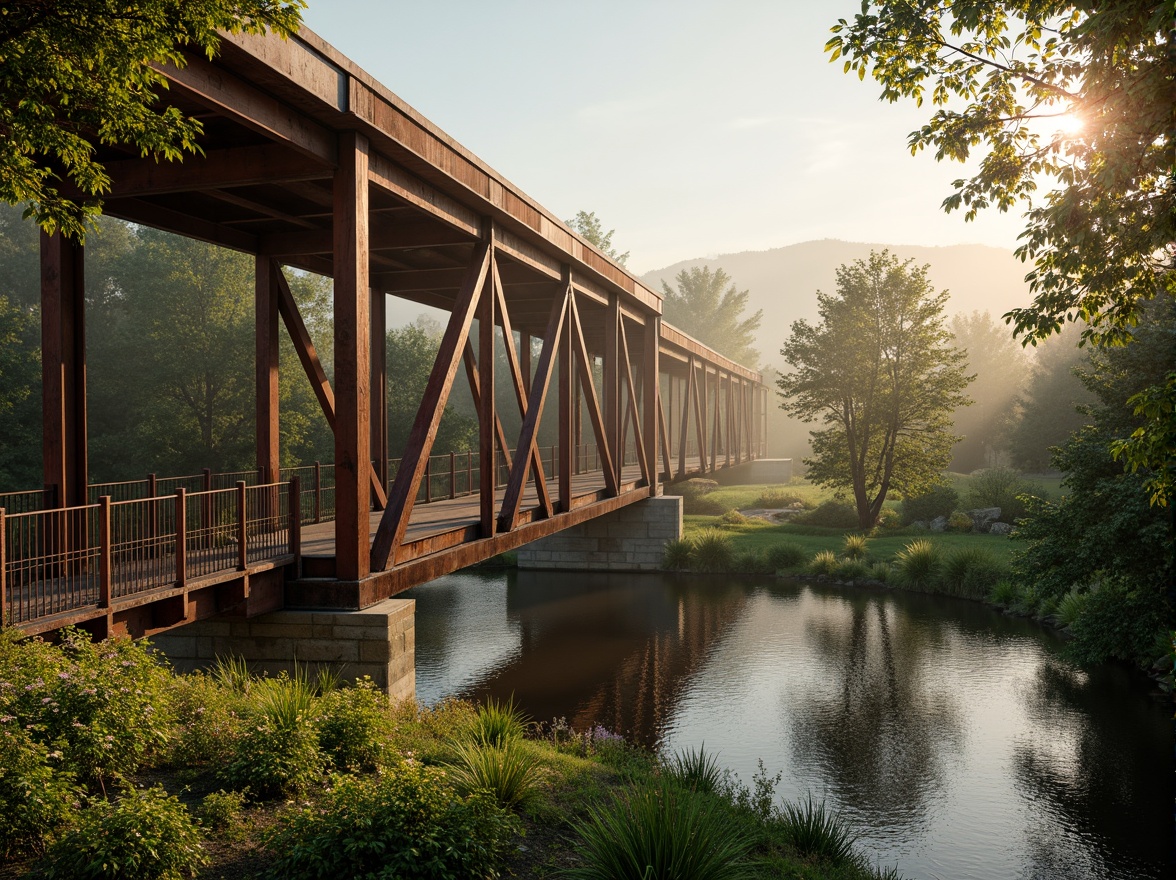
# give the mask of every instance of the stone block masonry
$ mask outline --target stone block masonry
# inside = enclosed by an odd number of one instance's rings
[[[682,498],[677,496],[663,496],[643,500],[524,546],[518,550],[517,561],[519,569],[544,569],[610,571],[658,571],[661,566],[665,545],[669,540],[682,538]]]
[[[293,672],[295,664],[313,674],[319,667],[330,667],[348,681],[367,675],[393,698],[401,699],[415,696],[415,600],[393,598],[360,611],[282,610],[251,618],[221,617],[196,622],[153,637],[153,643],[181,673],[212,666],[218,657],[243,657],[251,670],[260,673]]]

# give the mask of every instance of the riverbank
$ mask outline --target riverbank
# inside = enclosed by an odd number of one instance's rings
[[[6,759],[0,770],[0,807],[7,820],[0,834],[1,876],[147,878],[351,878],[394,865],[396,877],[612,877],[617,861],[632,860],[638,877],[793,877],[805,880],[876,880],[898,876],[867,864],[843,826],[817,803],[773,806],[773,781],[764,775],[746,785],[721,771],[705,751],[659,757],[600,727],[578,732],[561,722],[530,725],[510,706],[449,701],[432,708],[390,701],[364,681],[345,688],[328,675],[254,679],[235,662],[224,660],[211,675],[176,675],[145,644],[114,640],[91,645],[83,634],[68,634],[60,647],[2,632],[0,639],[0,730]],[[644,872],[644,865],[668,857],[705,863],[694,873]]]

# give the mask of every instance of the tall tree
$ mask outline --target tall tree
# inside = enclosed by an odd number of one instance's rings
[[[1034,303],[1005,316],[1031,342],[1057,332],[1066,321],[1085,321],[1084,336],[1102,344],[1130,341],[1148,300],[1176,296],[1176,189],[1171,178],[1176,127],[1172,123],[1172,85],[1176,78],[1176,11],[1171,0],[1127,0],[1096,4],[1056,0],[867,0],[853,21],[839,20],[826,47],[833,60],[844,57],[844,69],[879,81],[885,100],[930,98],[937,110],[908,140],[913,153],[933,147],[937,158],[965,161],[979,154],[979,170],[957,182],[942,206],[949,211],[965,207],[968,220],[990,205],[1003,211],[1025,202],[1026,225],[1018,255],[1034,264],[1029,276]],[[1118,447],[1131,467],[1149,472],[1162,484],[1154,499],[1164,504],[1173,484],[1166,439],[1176,435],[1176,369],[1171,369],[1139,399],[1146,418],[1129,445]],[[1054,187],[1034,200],[1044,182]]]
[[[709,266],[685,268],[675,276],[676,290],[662,280],[664,316],[668,322],[734,360],[752,368],[759,362],[759,352],[754,348],[755,334],[762,320],[762,309],[744,318],[749,296],[749,290],[740,291],[722,268],[712,271]]]
[[[952,412],[968,402],[965,391],[972,378],[964,373],[965,354],[950,346],[951,336],[942,323],[948,292],[935,292],[926,277],[929,267],[916,267],[885,251],[837,268],[837,295],[817,293],[820,324],[796,321],[781,353],[792,370],[777,379],[782,409],[806,422],[820,421],[825,427],[812,433],[813,455],[805,460],[811,479],[825,486],[852,491],[861,527],[872,528],[891,489],[915,495],[937,483],[950,459],[955,437],[950,430]]]
[[[995,464],[1006,443],[1006,434],[1014,410],[1015,402],[1024,385],[1029,361],[1023,350],[1003,327],[987,312],[974,311],[969,315],[956,315],[951,319],[950,327],[955,347],[966,353],[968,370],[976,374],[976,379],[969,389],[973,404],[953,413],[953,431],[963,437],[954,451],[950,466],[953,471],[966,472]]]
[[[582,236],[606,255],[622,266],[626,264],[631,252],[618,253],[617,249],[611,244],[615,229],[604,231],[602,221],[596,216],[595,212],[586,212],[580,209],[575,217],[567,221],[567,225]]]
[[[81,239],[100,210],[102,194],[109,189],[110,179],[94,155],[97,145],[116,145],[159,160],[177,161],[185,154],[198,153],[202,123],[166,103],[166,81],[155,65],[186,66],[185,50],[216,56],[222,32],[291,34],[298,28],[303,0],[139,0],[133,3],[99,0],[16,0],[4,4],[0,27],[0,202],[28,204],[27,212],[45,229]]]

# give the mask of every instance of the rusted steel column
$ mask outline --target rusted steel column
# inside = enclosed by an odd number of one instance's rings
[[[0,506],[0,628],[9,625],[6,571],[7,566],[6,535],[6,509]]]
[[[258,255],[255,260],[255,367],[256,389],[256,464],[262,485],[277,482],[279,466],[279,377],[278,369],[279,331],[278,293],[275,278],[276,267],[272,258]]]
[[[40,239],[41,274],[41,314],[44,484],[56,492],[56,505],[63,507],[87,504],[88,469],[86,399],[84,249],[57,234],[51,236],[42,232]]]
[[[375,463],[375,469],[381,486],[387,487],[389,478],[386,344],[386,295],[380,291],[374,291],[371,298],[371,410],[370,417],[371,439],[371,457]],[[384,505],[373,489],[371,502],[379,509]]]
[[[99,518],[98,529],[99,551],[99,607],[107,609],[111,608],[112,594],[112,535],[111,530],[110,507],[111,500],[110,496],[100,496],[99,501]]]
[[[579,452],[575,433],[574,394],[572,338],[572,311],[569,306],[565,311],[564,326],[557,352],[558,380],[559,457],[558,476],[558,511],[566,512],[571,509],[572,477],[577,465]],[[565,264],[562,269],[562,295],[568,298],[572,296],[570,267]]]
[[[606,444],[610,451],[615,481],[619,484],[623,467],[624,453],[621,435],[621,405],[619,331],[620,312],[618,296],[612,292],[608,298],[608,305],[605,311],[602,381],[604,401],[604,432]]]
[[[237,552],[237,569],[243,571],[247,569],[248,531],[247,484],[243,481],[237,481],[236,486],[236,497],[237,539],[238,543]]]
[[[494,361],[495,296],[491,294],[492,279],[487,277],[487,289],[483,294],[479,305],[478,318],[479,327],[478,360],[480,399],[479,414],[480,482],[479,488],[481,533],[482,538],[494,537],[497,522],[495,496],[495,488],[497,484],[497,460],[495,454],[495,406]],[[491,249],[491,265],[493,269],[494,253]],[[493,240],[492,230],[489,239]]]
[[[350,131],[339,135],[339,166],[334,175],[334,347],[336,420],[335,443],[335,533],[337,577],[341,580],[359,580],[370,573],[369,517],[370,503],[370,342],[371,316],[369,282],[369,219],[368,186],[369,146],[366,138]]]
[[[643,348],[642,405],[642,437],[648,469],[648,483],[651,495],[659,494],[658,439],[658,398],[660,385],[659,360],[660,317],[652,314],[646,314],[642,343]]]
[[[176,586],[182,588],[186,586],[187,576],[187,509],[186,488],[178,487],[175,491],[176,512],[175,517],[175,552]]]

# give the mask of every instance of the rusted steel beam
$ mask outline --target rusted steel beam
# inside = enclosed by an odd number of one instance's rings
[[[370,232],[369,248],[373,251],[466,245],[474,243],[468,235],[437,224],[425,222],[397,223],[373,220]],[[259,247],[263,254],[281,255],[331,254],[333,246],[331,230],[319,229],[309,229],[304,231],[273,234],[262,236]],[[383,276],[376,275],[371,278],[374,287],[382,287],[381,280]],[[454,270],[459,274],[455,286],[460,283],[460,270]]]
[[[620,334],[620,350],[623,356],[622,373],[628,394],[628,415],[632,425],[638,462],[643,479],[649,484],[653,479],[646,452],[643,428],[637,406],[637,390],[633,377],[627,335],[624,329],[624,321],[619,319],[618,326]],[[621,454],[623,463],[624,440],[627,435],[622,431]]]
[[[493,277],[495,270],[494,248],[492,243],[489,252],[489,277],[479,305],[478,321],[479,325],[478,366],[480,397],[478,410],[480,463],[479,474],[480,522],[482,537],[493,537],[497,529],[495,491],[497,483],[497,471],[495,449],[496,405],[494,339],[496,300]]]
[[[159,162],[151,158],[120,160],[103,163],[111,180],[111,189],[106,198],[142,197],[180,192],[198,191],[331,178],[332,166],[276,144],[209,150],[205,155],[185,157],[183,162]]]
[[[256,235],[228,226],[136,198],[110,198],[103,203],[103,214],[140,224],[161,229],[191,238],[253,255],[259,251],[259,240]]]
[[[574,293],[569,298],[570,312],[572,316],[573,343],[575,352],[578,357],[578,372],[588,414],[597,442],[607,490],[611,496],[617,494],[618,488],[617,473],[613,465],[613,457],[608,445],[608,436],[602,417],[598,396],[593,382],[591,361],[584,340],[582,328],[576,304],[576,297]]]
[[[695,375],[693,355],[689,355],[689,369],[681,398],[679,417],[679,426],[680,434],[679,441],[677,478],[682,479],[686,473],[686,468],[688,429],[689,422],[688,415],[692,406],[697,410],[697,397],[695,393]]]
[[[50,236],[42,231],[40,239],[41,296],[42,422],[42,450],[44,485],[55,489],[57,506],[66,507],[87,504],[88,452],[86,398],[85,291],[84,252],[82,247],[74,244],[59,234]]]
[[[569,268],[565,265],[563,271],[563,315],[561,332],[557,353],[559,377],[558,396],[558,435],[559,455],[558,478],[558,511],[565,512],[570,509],[572,494],[572,479],[577,453],[575,447],[573,402],[574,398],[572,332],[572,317],[570,306],[572,291]]]
[[[279,375],[278,368],[279,314],[278,303],[280,296],[276,279],[277,267],[271,258],[260,256],[255,258],[255,380],[256,420],[255,424],[256,462],[263,483],[273,483],[278,481],[280,436],[279,423]]]
[[[660,419],[660,380],[658,360],[658,324],[661,318],[647,313],[642,331],[642,435],[645,441],[645,455],[648,468],[647,479],[652,495],[658,495],[660,475],[658,464],[658,435]],[[667,454],[667,473],[669,463]]]
[[[603,413],[606,441],[611,454],[613,480],[619,482],[620,472],[623,466],[624,450],[622,431],[620,371],[620,306],[618,297],[614,292],[609,298],[603,319],[603,370],[602,374],[603,394]]]
[[[545,333],[536,376],[531,384],[529,396],[523,413],[524,419],[519,438],[518,449],[532,451],[537,460],[538,454],[535,443],[556,359],[556,353],[564,350],[563,339],[568,307],[566,290],[554,300]],[[516,528],[525,480],[527,458],[518,454],[511,470],[502,506],[501,525],[503,532]],[[554,510],[545,488],[540,495],[540,507],[544,516],[552,516]],[[542,464],[537,465],[537,473],[542,476]],[[561,435],[564,426],[561,420]]]
[[[693,405],[695,421],[696,438],[701,473],[707,473],[707,456],[706,435],[705,431],[707,414],[706,407],[706,373],[705,364],[696,363],[695,367],[701,370],[701,378],[693,382]]]
[[[481,235],[482,220],[478,212],[447,196],[377,152],[373,156],[368,172],[371,183],[388,193],[429,214],[435,218],[464,233],[476,237]]]
[[[529,440],[523,438],[528,415],[528,390],[529,376],[525,379],[514,342],[513,331],[497,266],[492,269],[498,317],[501,328],[507,364],[516,400],[524,426],[517,443],[515,461],[511,462],[510,473],[512,478],[516,467],[522,470],[522,484],[525,484],[526,462],[530,463],[540,507],[548,516],[553,512],[541,458],[533,434]]]
[[[467,339],[463,353],[463,361],[475,411],[480,411],[482,398],[480,389],[481,385],[479,361],[475,355],[471,340]],[[502,456],[502,460],[509,467],[513,461],[510,451],[510,446],[505,434],[500,418],[496,412],[494,422],[494,429],[498,445],[498,451]]]
[[[395,550],[402,542],[427,458],[431,450],[462,354],[489,269],[490,247],[484,242],[477,249],[447,326],[395,479],[371,549],[372,568],[379,571],[388,568]]]
[[[339,578],[361,579],[370,572],[369,532],[370,488],[370,308],[368,236],[369,205],[368,182],[368,139],[353,133],[340,134],[338,145],[339,167],[334,180],[334,353],[336,400],[335,446],[336,568]]]
[[[371,414],[370,420],[371,436],[371,455],[376,483],[382,490],[387,484],[389,473],[388,428],[386,317],[386,297],[382,292],[374,291],[371,298],[371,361],[370,384]],[[387,500],[383,491],[372,492],[372,502],[377,509],[382,509]]]

